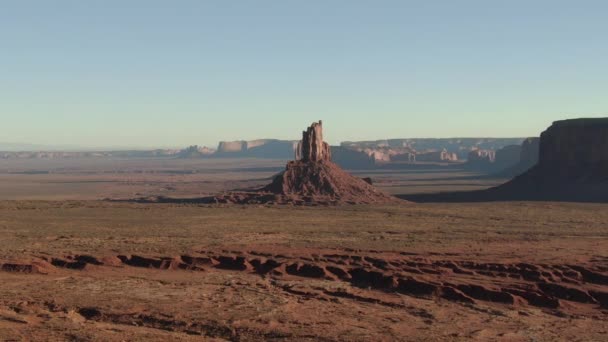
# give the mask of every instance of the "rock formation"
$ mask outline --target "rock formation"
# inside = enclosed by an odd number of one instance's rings
[[[207,147],[200,147],[197,145],[193,145],[179,151],[177,155],[178,158],[198,158],[207,157],[211,155],[216,152],[214,150]]]
[[[475,148],[468,153],[467,160],[463,165],[465,169],[473,170],[477,172],[490,172],[494,171],[494,164],[496,157],[496,152],[493,150],[479,149]]]
[[[399,153],[391,156],[391,162],[395,162],[400,163],[398,162],[415,163],[417,160],[417,154],[414,152],[402,152],[404,153]]]
[[[281,159],[288,160],[292,158],[298,142],[273,139],[257,139],[259,140],[243,141],[223,141],[219,143],[217,151],[214,156],[215,157],[246,158],[258,158]]]
[[[541,134],[539,146],[538,163],[528,171],[509,182],[493,190],[497,195],[527,199],[608,202],[608,118],[598,118],[596,119],[578,119],[558,121]],[[534,152],[534,139],[529,144],[526,154]]]
[[[433,162],[437,163],[444,162],[454,162],[458,161],[458,157],[456,153],[450,153],[445,148],[441,150],[435,150],[420,152],[415,155],[415,160],[419,162]]]
[[[322,122],[314,123],[305,131],[296,151],[296,160],[289,162],[284,171],[273,179],[272,183],[254,193],[227,194],[216,198],[216,202],[241,203],[269,203],[292,204],[361,204],[384,203],[397,203],[401,201],[378,190],[366,181],[351,175],[343,170],[331,161],[331,151],[329,145],[323,141]]]
[[[540,138],[535,137],[533,138],[529,138],[525,140],[522,144],[520,158],[520,164],[524,167],[526,167],[526,170],[533,166],[538,162],[540,150]]]
[[[608,118],[601,119],[585,119],[558,121],[554,123],[551,127],[541,134],[539,150],[539,165],[543,167],[558,167],[562,170],[574,170],[602,168],[608,160]]]
[[[300,160],[304,162],[310,162],[331,161],[331,151],[329,146],[323,139],[322,120],[317,123],[313,123],[305,132],[304,130],[302,139],[298,144],[296,152],[296,160]]]
[[[496,155],[494,150],[474,149],[468,154],[467,162],[472,163],[491,163],[495,161],[495,159]]]
[[[241,152],[247,149],[246,147],[247,143],[246,141],[221,141],[218,146],[217,151],[217,153],[228,153]]]
[[[348,169],[374,169],[376,166],[375,160],[365,152],[361,151],[354,150],[347,148],[339,146],[331,146],[331,158],[334,163],[343,168]]]
[[[458,160],[463,160],[467,158],[467,154],[473,149],[486,150],[492,150],[496,151],[502,147],[515,144],[520,145],[524,138],[413,138],[411,139],[393,139],[372,141],[342,142],[341,146],[353,149],[367,149],[365,148],[375,149],[380,147],[392,150],[400,150],[404,148],[408,148],[423,153],[426,151],[441,151],[445,149],[450,153],[455,153]]]
[[[537,164],[539,156],[539,151],[540,139],[536,137],[534,138],[527,138],[522,144],[520,148],[519,161],[514,165],[508,166],[496,174],[494,176],[501,177],[511,178],[523,173],[528,170],[532,167]]]
[[[521,145],[508,145],[496,151],[495,156],[494,164],[494,168],[498,170],[503,170],[509,167],[511,167],[519,163],[522,149]]]

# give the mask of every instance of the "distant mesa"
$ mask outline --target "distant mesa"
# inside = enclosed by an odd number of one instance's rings
[[[473,149],[468,156],[467,161],[464,165],[466,169],[483,172],[499,177],[511,177],[519,174],[530,168],[535,162],[531,165],[527,165],[536,158],[530,155],[532,152],[528,144],[534,140],[526,139],[522,145],[507,145],[495,151],[491,150]],[[522,162],[522,153],[527,154],[523,157],[527,160]],[[526,149],[524,153],[524,148]]]
[[[192,145],[178,152],[177,155],[178,158],[196,158],[207,157],[215,153],[215,150],[211,149],[207,147],[200,147],[197,145]]]
[[[495,161],[494,161],[496,169],[504,170],[504,169],[512,167],[520,162],[521,155],[522,151],[522,145],[510,145],[502,148],[496,151],[495,156]]]
[[[392,168],[408,168],[415,164],[434,164],[440,167],[453,165],[457,167],[467,159],[467,155],[472,149],[490,150],[494,151],[510,144],[518,144],[524,139],[514,138],[460,138],[438,139],[417,139],[395,139],[372,141],[346,142],[330,148],[332,162],[343,168],[350,169],[367,170],[387,167]],[[176,158],[185,159],[214,158],[246,158],[291,160],[296,152],[298,141],[273,139],[221,141],[215,149],[194,145],[181,149],[82,151],[15,151],[9,146],[0,144],[0,159],[55,159],[78,158]],[[498,164],[491,163],[487,164],[479,163],[475,167],[485,172],[487,168],[495,172]],[[4,145],[8,150],[2,150]]]
[[[341,146],[331,146],[330,148],[333,162],[343,168],[348,169],[354,170],[359,169],[373,169],[377,167],[376,158],[364,152],[351,149]]]
[[[355,150],[380,151],[391,156],[390,161],[402,161],[405,159],[410,162],[415,161],[411,158],[407,160],[407,154],[415,154],[418,159],[424,154],[429,154],[421,157],[425,160],[438,161],[449,161],[453,162],[461,160],[466,160],[470,151],[478,149],[481,150],[491,150],[496,151],[505,146],[512,145],[520,145],[524,138],[411,138],[409,139],[393,139],[370,141],[351,141],[343,142],[340,146]],[[401,157],[404,153],[406,157]]]
[[[418,153],[413,156],[415,161],[422,162],[457,162],[459,159],[457,153],[453,152],[449,152],[444,148],[441,150],[434,150]]]
[[[330,147],[323,139],[323,131],[322,122],[320,121],[311,125],[303,134],[302,140],[298,143],[295,154],[296,160],[289,162],[283,172],[274,178],[273,182],[254,193],[230,193],[216,197],[215,201],[221,203],[236,203],[245,204],[268,203],[306,205],[366,204],[383,203],[402,203],[404,202],[380,191],[371,185],[371,180],[363,180],[351,175],[332,162],[332,151]]]
[[[537,138],[526,139],[520,149],[520,161],[512,168],[505,171],[524,172],[504,184],[494,188],[480,191],[431,194],[405,195],[400,197],[417,202],[464,202],[522,200],[589,202],[608,202],[608,118],[587,118],[558,121],[555,122]],[[529,166],[537,160],[536,164]]]
[[[224,141],[220,142],[214,157],[221,157],[242,158],[246,157],[251,158],[286,159],[292,158],[296,149],[297,141],[292,141],[273,139],[257,139],[259,140],[245,141]]]
[[[506,167],[501,171],[494,175],[498,177],[512,178],[521,174],[525,172],[538,163],[539,158],[539,154],[540,138],[536,137],[531,138],[527,138],[522,144],[519,148],[519,157],[517,163]],[[508,157],[511,158],[512,156]]]
[[[470,163],[492,163],[496,160],[496,155],[495,151],[491,150],[479,149],[475,149],[470,152],[469,152],[467,160]]]
[[[488,174],[493,172],[497,169],[495,164],[496,158],[496,151],[491,149],[486,149],[474,148],[470,151],[469,151],[467,156],[466,161],[462,166],[466,169],[472,171],[488,173]]]

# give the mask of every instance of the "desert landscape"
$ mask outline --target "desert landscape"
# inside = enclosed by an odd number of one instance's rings
[[[403,0],[357,1],[32,0],[1,2],[0,14],[0,342],[170,342],[174,341],[377,342],[607,342],[608,338],[608,48],[608,1],[423,1]]]
[[[25,159],[2,160],[0,222],[3,241],[0,251],[0,336],[4,341],[37,340],[112,341],[137,340],[213,340],[244,341],[270,340],[351,341],[389,340],[602,341],[608,332],[608,206],[603,203],[581,203],[495,198],[473,203],[442,200],[455,194],[494,196],[507,179],[448,165],[420,164],[352,171],[352,176],[334,164],[319,121],[303,132],[295,162],[257,158],[182,159],[151,158]],[[597,177],[574,181],[592,183]],[[540,150],[550,149],[543,141]]]

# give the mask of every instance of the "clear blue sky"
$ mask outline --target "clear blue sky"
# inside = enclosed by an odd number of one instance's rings
[[[396,137],[499,136],[535,136],[554,120],[572,117],[608,116],[608,1],[515,0],[369,1],[344,0],[269,1],[43,0],[0,0],[0,141],[87,146],[178,146],[192,144],[214,145],[219,140],[263,138],[296,138],[311,121],[323,118],[329,142]]]

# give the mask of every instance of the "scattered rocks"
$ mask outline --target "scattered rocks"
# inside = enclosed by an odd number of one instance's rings
[[[477,301],[515,306],[528,305],[546,309],[568,310],[576,305],[586,305],[599,311],[608,305],[608,291],[605,281],[608,275],[601,266],[591,264],[557,265],[518,263],[480,263],[472,261],[448,259],[429,259],[418,256],[387,252],[374,254],[374,256],[355,254],[326,254],[320,253],[288,255],[280,254],[221,250],[223,251],[200,251],[193,254],[173,257],[159,257],[131,255],[98,258],[86,255],[76,255],[52,258],[52,265],[46,263],[46,258],[26,263],[1,263],[0,272],[38,273],[40,265],[47,265],[47,271],[64,269],[81,272],[93,272],[100,267],[128,267],[147,268],[165,271],[189,271],[194,272],[219,270],[257,274],[274,279],[287,278],[295,281],[298,277],[348,283],[356,288],[423,298],[440,298],[451,301],[474,305]],[[96,311],[87,309],[79,313],[89,320],[99,316]],[[452,272],[455,268],[464,272]]]

